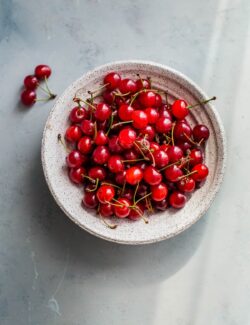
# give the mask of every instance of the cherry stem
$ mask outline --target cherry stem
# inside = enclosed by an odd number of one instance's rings
[[[106,182],[102,182],[101,185],[107,185],[112,186],[119,189],[120,191],[122,188],[118,186],[111,183]]]
[[[114,92],[114,95],[117,97],[121,97],[124,98],[122,97],[127,96],[131,93],[129,92],[125,93],[125,94]]]
[[[47,77],[45,77],[44,81],[45,79],[45,86],[49,95],[50,99],[54,99],[57,95],[54,94],[50,91],[47,80]]]
[[[198,172],[199,171],[195,170],[191,172],[190,172],[187,174],[179,177],[178,180],[180,180],[194,174]]]
[[[87,192],[92,192],[96,191],[97,187],[98,189],[99,180],[97,177],[96,181],[95,188],[87,190]],[[85,177],[87,176],[82,176]]]
[[[216,96],[213,96],[212,98],[199,102],[193,105],[191,105],[187,106],[187,109],[190,109],[196,107],[200,105],[205,104],[211,101],[216,100]]]
[[[114,115],[112,114],[110,119],[110,123],[109,128],[106,133],[107,137],[113,125]]]
[[[82,174],[82,177],[86,178],[92,182],[92,183],[96,183],[96,179],[94,179],[84,174]],[[97,180],[98,180],[98,179],[97,178]]]
[[[143,158],[139,158],[141,159],[127,160],[122,160],[122,162],[132,162],[145,161],[145,159]]]
[[[126,184],[126,179],[123,184],[122,191],[121,190],[121,194],[122,196],[125,190]]]
[[[100,217],[105,225],[111,229],[116,229],[118,225],[117,224],[113,224],[109,223],[106,219],[105,221],[105,218],[100,214],[99,213]]]
[[[141,201],[151,195],[152,193],[151,192],[147,194],[141,198],[136,201],[135,204],[136,205]]]
[[[130,105],[132,105],[134,101],[138,96],[139,94],[143,92],[147,92],[152,91],[156,93],[164,93],[163,91],[156,89],[143,89],[135,93],[132,97],[131,102],[130,100]]]
[[[91,95],[93,95],[93,94],[98,92],[104,88],[107,88],[105,87],[109,85],[109,83],[108,83],[106,84],[105,84],[101,86],[100,87],[95,89],[91,91],[89,91],[87,92]]]
[[[138,182],[135,189],[133,199],[134,206],[136,204],[135,201],[136,195],[138,190],[139,184],[139,182]]]
[[[112,129],[118,126],[125,124],[131,123],[134,121],[132,120],[128,121],[125,121],[117,123],[112,125],[111,128]]]
[[[142,150],[138,144],[137,145],[136,140],[134,143],[139,150],[142,155],[143,156],[145,160],[149,160],[144,154]]]
[[[173,163],[169,164],[168,165],[164,167],[159,170],[160,172],[174,165],[180,164],[181,163],[190,161],[190,158],[186,158],[186,159],[184,158],[182,158],[177,161]]]
[[[97,123],[95,120],[94,125],[94,139],[96,139],[97,133]]]
[[[174,147],[174,133],[175,123],[173,123],[171,133],[171,138],[172,144]]]
[[[193,138],[190,138],[185,132],[184,135],[193,145],[199,146],[199,143],[196,142],[191,139]]]
[[[149,211],[152,212],[153,212],[153,209],[150,201],[148,197],[145,199],[146,203],[147,206]]]
[[[58,140],[63,146],[67,153],[71,152],[70,151],[67,147],[65,142],[63,140],[61,134],[58,134],[57,138]]]
[[[76,96],[73,100],[73,101],[78,102],[82,102],[86,105],[89,106],[95,110],[97,108],[89,102],[84,100],[80,98],[76,98]]]

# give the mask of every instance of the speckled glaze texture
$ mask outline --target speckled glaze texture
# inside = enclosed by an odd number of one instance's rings
[[[104,75],[111,71],[118,71],[124,77],[136,77],[137,72],[143,77],[150,76],[154,87],[168,91],[170,101],[179,98],[184,98],[190,105],[208,98],[201,89],[184,75],[168,67],[151,62],[141,61],[125,61],[123,62],[116,62],[99,67],[83,76],[68,87],[53,107],[46,124],[44,131],[42,143],[42,161],[45,177],[51,192],[58,205],[72,221],[90,233],[107,240],[125,244],[145,244],[163,240],[179,234],[200,219],[209,207],[221,184],[225,167],[225,136],[223,127],[216,109],[210,104],[202,105],[192,110],[189,118],[191,125],[195,123],[204,123],[210,128],[210,136],[205,151],[205,163],[209,166],[210,173],[204,185],[192,194],[184,208],[180,210],[168,209],[164,212],[156,213],[149,217],[149,224],[145,224],[142,220],[134,222],[127,219],[115,220],[119,226],[114,230],[108,228],[93,211],[83,208],[81,204],[83,193],[82,187],[74,186],[69,180],[65,163],[66,150],[58,142],[57,137],[59,133],[63,135],[69,123],[68,118],[69,112],[74,104],[72,100],[75,94],[83,98],[87,97],[87,91],[98,87],[102,82]]]

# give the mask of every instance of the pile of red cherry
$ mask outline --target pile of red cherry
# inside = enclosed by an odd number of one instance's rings
[[[47,81],[51,74],[51,68],[47,65],[42,64],[35,67],[34,74],[35,75],[27,75],[24,79],[24,85],[25,89],[22,91],[21,96],[20,98],[22,103],[26,106],[30,106],[34,104],[35,102],[40,101],[47,101],[56,97],[56,95],[51,92],[48,86]],[[46,93],[47,93],[48,97],[39,99],[37,99],[36,92],[36,90],[38,87]],[[41,81],[45,81],[45,88],[43,88],[40,84]]]
[[[78,104],[70,111],[70,118],[71,124],[66,131],[65,138],[70,145],[71,151],[67,156],[66,161],[69,168],[69,176],[72,182],[84,185],[83,205],[88,208],[95,209],[103,217],[115,216],[119,218],[128,218],[134,220],[142,218],[147,222],[144,216],[144,211],[164,210],[169,206],[175,208],[181,208],[186,204],[187,194],[200,187],[200,183],[205,180],[209,172],[208,168],[203,162],[203,148],[209,136],[209,129],[204,125],[199,124],[192,128],[186,119],[190,109],[201,104],[200,102],[190,107],[183,99],[176,99],[171,105],[168,101],[167,94],[158,89],[152,89],[150,78],[142,79],[139,75],[136,81],[127,78],[123,79],[117,72],[111,72],[105,76],[103,86],[96,90],[88,92],[90,96],[85,100],[76,96],[73,101]],[[112,228],[116,225],[111,225],[103,218],[104,222]],[[214,97],[202,103],[205,103],[216,98]],[[63,140],[59,134],[59,140]]]

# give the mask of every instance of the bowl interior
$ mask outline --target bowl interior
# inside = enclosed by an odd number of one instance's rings
[[[210,137],[205,148],[205,162],[209,168],[210,173],[203,186],[192,194],[184,208],[179,210],[168,209],[164,212],[158,212],[149,217],[149,223],[145,224],[143,219],[135,222],[127,219],[115,220],[118,225],[117,229],[109,229],[93,211],[83,208],[81,204],[83,193],[82,187],[73,185],[69,180],[65,161],[66,151],[58,141],[58,134],[64,135],[66,129],[69,124],[68,117],[70,109],[75,105],[72,100],[76,93],[83,98],[88,98],[87,90],[98,88],[102,83],[104,75],[113,70],[120,72],[123,77],[136,77],[137,72],[143,77],[150,76],[154,87],[168,92],[170,102],[177,98],[184,98],[190,105],[208,98],[195,84],[186,77],[174,70],[158,64],[147,62],[128,61],[126,62],[118,62],[102,66],[85,75],[70,85],[56,103],[50,114],[45,127],[42,145],[42,162],[47,183],[57,203],[74,222],[92,234],[111,241],[129,244],[139,244],[159,241],[173,236],[181,232],[197,221],[207,210],[218,189],[222,179],[225,163],[225,141],[223,128],[217,113],[210,104],[202,105],[197,108],[192,109],[189,118],[190,124],[201,123],[206,124],[210,130]]]

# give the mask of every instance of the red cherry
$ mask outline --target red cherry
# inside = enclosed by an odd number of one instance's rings
[[[97,191],[97,197],[99,201],[99,202],[104,204],[111,201],[114,197],[115,195],[115,191],[113,186],[109,185],[101,185]]]
[[[156,94],[155,97],[155,105],[153,106],[157,107],[160,107],[162,104],[162,98],[160,94]]]
[[[133,147],[134,142],[136,139],[136,133],[133,129],[129,128],[125,128],[121,130],[118,137],[119,141],[119,143],[123,148],[128,149],[132,147]]]
[[[129,215],[130,211],[130,207],[131,203],[128,199],[124,198],[119,198],[117,201],[115,206],[114,207],[114,213],[116,217],[121,218],[125,218]]]
[[[81,122],[88,117],[88,112],[82,107],[76,106],[78,107],[75,107],[71,110],[70,115],[70,120],[74,123],[79,123]]]
[[[89,136],[85,136],[83,137],[79,140],[79,141],[77,146],[79,151],[84,154],[87,154],[91,152],[93,148],[93,141]]]
[[[126,182],[131,185],[135,185],[139,183],[142,179],[143,177],[143,173],[141,169],[135,166],[134,167],[130,167],[130,168],[126,170]]]
[[[112,72],[108,74],[107,74],[104,79],[104,84],[106,84],[106,87],[110,90],[112,90],[118,87],[120,83],[121,79],[120,75],[116,72]]]
[[[95,180],[98,179],[101,181],[102,181],[106,178],[107,174],[106,170],[103,167],[99,166],[94,166],[96,167],[91,167],[88,171],[88,176],[93,179]]]
[[[193,166],[194,166],[203,162],[203,155],[201,150],[196,148],[191,150],[189,155],[190,161],[190,165]]]
[[[183,173],[182,171],[178,166],[174,165],[172,165],[165,169],[165,173],[164,171],[165,176],[167,179],[168,180],[172,182],[177,182],[182,175],[183,177]]]
[[[190,193],[194,191],[195,187],[195,181],[190,177],[186,177],[182,179],[177,183],[178,188],[180,191]]]
[[[119,87],[119,89],[122,94],[131,93],[135,93],[137,89],[136,83],[131,79],[122,79],[120,83],[118,89]]]
[[[187,141],[191,136],[192,134],[192,130],[190,126],[184,122],[177,122],[174,128],[174,138],[177,140]]]
[[[80,127],[76,125],[71,125],[73,126],[68,127],[66,131],[65,136],[66,140],[70,142],[75,142],[79,140],[81,138],[82,134]]]
[[[84,196],[82,201],[85,207],[89,208],[93,209],[97,207],[98,203],[98,202],[95,192],[86,192],[85,191]]]
[[[184,119],[189,113],[189,109],[186,107],[188,107],[187,103],[183,100],[177,99],[179,100],[174,101],[173,105],[172,106],[172,113],[175,117],[176,118],[180,120]]]
[[[165,211],[167,209],[168,203],[166,199],[163,200],[158,202],[156,202],[155,201],[154,206],[157,210],[161,211]]]
[[[136,79],[137,92],[143,89],[150,89],[150,83],[148,79],[138,79],[137,81]]]
[[[127,104],[123,104],[119,107],[118,112],[119,118],[123,121],[130,121],[132,118],[132,113],[134,112],[134,108],[131,106]]]
[[[138,187],[137,192],[137,196],[142,197],[143,197],[147,194],[149,193],[149,189],[147,185],[143,182],[141,182]]]
[[[122,157],[117,155],[113,155],[115,156],[111,156],[108,161],[108,167],[111,172],[116,173],[122,172],[124,169],[124,165],[122,159]]]
[[[88,120],[83,120],[81,124],[81,128],[82,132],[86,135],[93,135],[95,131],[94,130],[94,123],[92,121]]]
[[[38,78],[37,80],[36,76],[32,75],[29,75],[25,77],[24,80],[24,85],[26,89],[35,90],[38,86]]]
[[[194,172],[195,170],[195,173],[189,176],[194,180],[199,182],[204,180],[208,175],[209,174],[209,170],[207,166],[204,164],[198,164],[196,165],[192,168],[191,172]]]
[[[160,150],[160,145],[156,142],[150,142],[150,148],[151,152],[154,152]]]
[[[110,152],[113,153],[120,153],[124,150],[119,143],[119,141],[118,136],[114,135],[109,138],[109,144],[108,144]]]
[[[106,121],[96,121],[97,123],[97,130],[107,131],[107,127],[109,124],[109,120],[104,120]]]
[[[141,218],[144,212],[145,208],[145,207],[140,201],[136,206],[136,208],[131,208],[130,210],[130,214],[129,212],[128,218],[135,221]]]
[[[133,112],[132,115],[133,124],[134,128],[138,129],[142,129],[146,127],[148,123],[148,119],[146,113],[143,111],[141,110],[137,110]]]
[[[96,145],[104,145],[108,143],[108,137],[104,131],[103,130],[99,130],[97,133],[95,138],[94,141]]]
[[[162,144],[161,146],[160,144],[160,149],[166,152],[167,152],[167,151],[170,147],[170,145],[168,144]]]
[[[169,158],[169,162],[173,163],[176,162],[181,159],[184,155],[182,150],[177,146],[171,146],[167,151],[168,156]]]
[[[146,127],[140,130],[140,132],[141,134],[146,136],[146,138],[148,141],[152,141],[155,137],[155,130],[151,125],[147,125]]]
[[[155,124],[157,121],[159,117],[159,113],[158,112],[155,108],[149,107],[145,109],[145,113],[147,114],[148,119],[148,123],[151,124]]]
[[[27,89],[25,89],[21,94],[21,100],[24,105],[29,106],[33,105],[36,101],[36,94],[33,90]]]
[[[114,91],[112,91],[106,90],[108,91],[104,91],[102,95],[103,98],[106,103],[110,104],[110,105],[114,103],[115,99],[115,96]]]
[[[160,183],[160,184],[153,186],[151,186],[151,198],[155,201],[160,201],[164,200],[167,196],[168,192],[168,188],[167,187],[164,183]]]
[[[165,104],[161,106],[158,110],[160,117],[167,117],[171,122],[173,119],[173,117],[169,106]]]
[[[123,191],[122,197],[129,199],[127,200],[132,200],[134,195],[134,190],[133,192],[132,188],[125,188],[124,193]]]
[[[207,140],[209,137],[210,133],[209,129],[204,125],[200,124],[198,125],[196,125],[193,129],[193,135],[194,139],[196,142],[200,142],[202,140]]]
[[[71,168],[69,172],[69,176],[72,182],[77,183],[75,184],[79,184],[82,183],[84,178],[83,176],[86,172],[85,168],[81,167],[77,167],[79,168]]]
[[[47,65],[41,64],[43,65],[40,65],[36,66],[34,73],[35,75],[38,79],[42,79],[49,78],[49,77],[51,74],[51,68]]]
[[[113,205],[108,203],[104,204],[100,204],[99,212],[101,216],[105,217],[109,217],[113,215]]]
[[[115,182],[119,185],[123,185],[126,179],[126,171],[122,171],[122,172],[116,174],[115,177]]]
[[[177,139],[176,144],[184,153],[188,152],[186,151],[192,147],[193,146],[189,143],[191,142],[185,141],[183,142],[182,140],[178,140]]]
[[[173,192],[170,196],[169,201],[171,206],[175,208],[181,208],[185,205],[186,201],[186,196],[180,192],[177,191]]]
[[[139,155],[139,154],[136,150],[132,148],[133,149],[129,149],[124,152],[124,156],[125,160],[134,160],[138,159]]]
[[[160,117],[157,121],[155,125],[156,129],[157,132],[162,133],[167,133],[171,130],[172,126],[172,124],[171,120],[166,117]]]
[[[157,171],[154,167],[150,166],[147,166],[144,171],[143,177],[146,183],[148,183],[150,185],[157,185],[162,182],[162,177],[161,173]]]
[[[72,150],[74,151],[70,152],[66,158],[67,165],[70,167],[75,168],[80,167],[84,161],[83,155],[78,151],[76,150]]]
[[[104,103],[99,103],[96,107],[95,113],[94,113],[96,120],[100,121],[104,121],[110,118],[112,112],[110,106]]]
[[[97,146],[94,151],[92,155],[94,162],[97,164],[103,165],[103,164],[107,163],[108,159],[109,159],[110,155],[108,148],[105,146]]]
[[[153,152],[154,159],[155,161],[156,167],[161,168],[162,168],[168,165],[169,161],[169,159],[168,155],[165,151],[161,150],[157,150]]]
[[[144,91],[146,92],[141,92],[139,95],[139,100],[142,106],[147,107],[154,107],[156,103],[156,94],[152,91]]]

